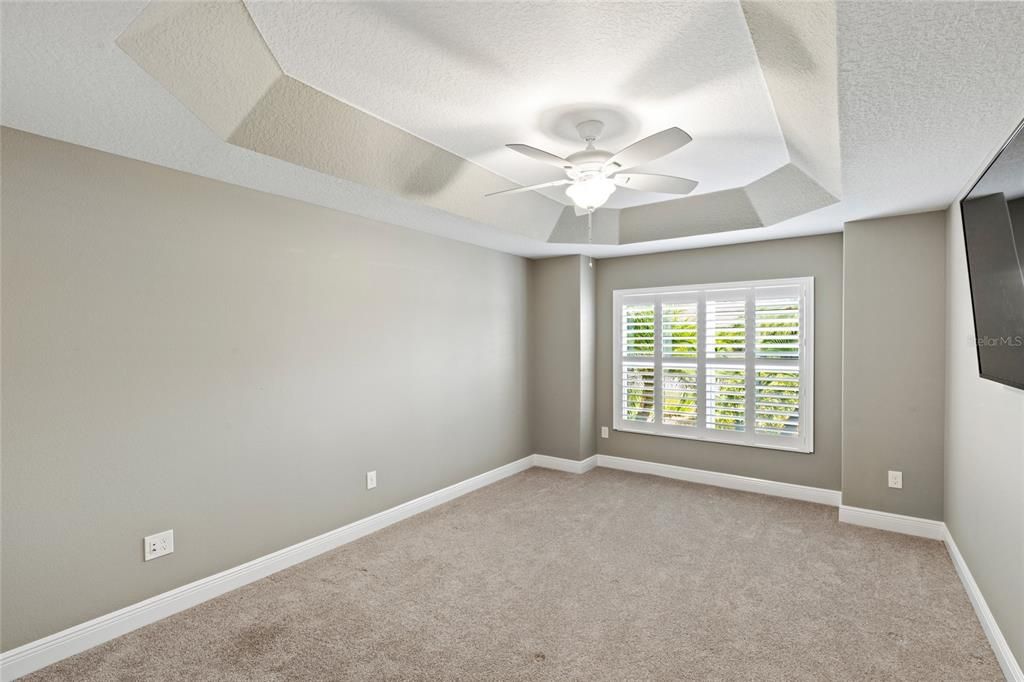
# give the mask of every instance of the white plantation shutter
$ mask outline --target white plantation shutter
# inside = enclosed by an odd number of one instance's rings
[[[621,373],[621,384],[622,406],[620,416],[624,421],[644,423],[653,423],[655,416],[655,305],[651,303],[627,305],[622,308],[621,319],[622,354],[625,358]]]
[[[660,308],[661,362],[661,390],[660,395],[661,423],[679,427],[696,428],[699,419],[698,398],[698,366],[697,359],[699,350],[698,327],[699,305],[695,296],[662,299]]]
[[[615,429],[807,452],[812,450],[811,398],[813,278],[794,279],[621,291],[614,292],[615,318]]]
[[[707,368],[706,391],[706,412],[705,425],[707,429],[722,431],[745,432],[746,414],[746,393],[745,370],[743,366],[723,366]]]
[[[653,363],[655,337],[654,332],[654,323],[655,307],[653,303],[644,305],[629,305],[624,307],[622,311],[622,325],[623,355],[632,358],[650,358]]]
[[[695,300],[684,302],[663,302],[661,314],[662,326],[662,349],[664,358],[674,360],[691,360],[695,366],[698,350],[698,304]]]
[[[746,341],[746,305],[745,290],[729,290],[727,291],[712,291],[707,294],[705,321],[706,354],[708,358],[741,360],[745,357]]]
[[[698,422],[698,406],[697,367],[675,366],[662,368],[662,417],[663,423],[677,426],[696,427]]]
[[[795,439],[800,436],[800,402],[801,292],[799,286],[761,286],[755,289],[756,350],[755,357],[756,384],[755,389],[755,428],[757,432]]]

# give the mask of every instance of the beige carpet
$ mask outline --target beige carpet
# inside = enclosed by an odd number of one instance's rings
[[[26,680],[362,680],[397,679],[552,680],[891,680],[954,681],[1003,679],[942,543],[839,524],[834,508],[602,469],[580,476],[533,469],[50,667]]]

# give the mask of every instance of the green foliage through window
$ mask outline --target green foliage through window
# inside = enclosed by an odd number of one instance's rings
[[[800,369],[804,367],[803,304],[809,292],[806,280],[782,280],[770,283],[739,283],[650,293],[643,291],[627,295],[619,311],[621,351],[621,421],[650,425],[655,434],[660,426],[697,432],[719,432],[726,441],[761,443],[755,433],[771,439],[784,438],[800,442],[807,427],[801,422],[801,401],[805,393]]]

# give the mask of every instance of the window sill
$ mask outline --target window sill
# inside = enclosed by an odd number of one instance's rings
[[[699,435],[689,435],[661,432],[637,428],[632,428],[619,425],[613,427],[613,431],[617,432],[630,433],[658,437],[705,442],[785,452],[795,454],[814,454],[813,446],[808,449],[799,445],[788,446],[784,444],[751,443],[727,438],[717,438]]]

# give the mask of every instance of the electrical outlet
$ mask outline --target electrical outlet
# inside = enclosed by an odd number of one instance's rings
[[[366,475],[366,481],[367,489],[374,489],[377,485],[377,471],[369,471]]]
[[[609,436],[609,430],[607,426],[602,426],[601,429],[601,437],[604,438],[608,438]]]
[[[174,548],[173,529],[144,537],[144,560],[148,561],[174,552]]]
[[[902,489],[902,471],[888,471],[888,487],[898,489]]]

